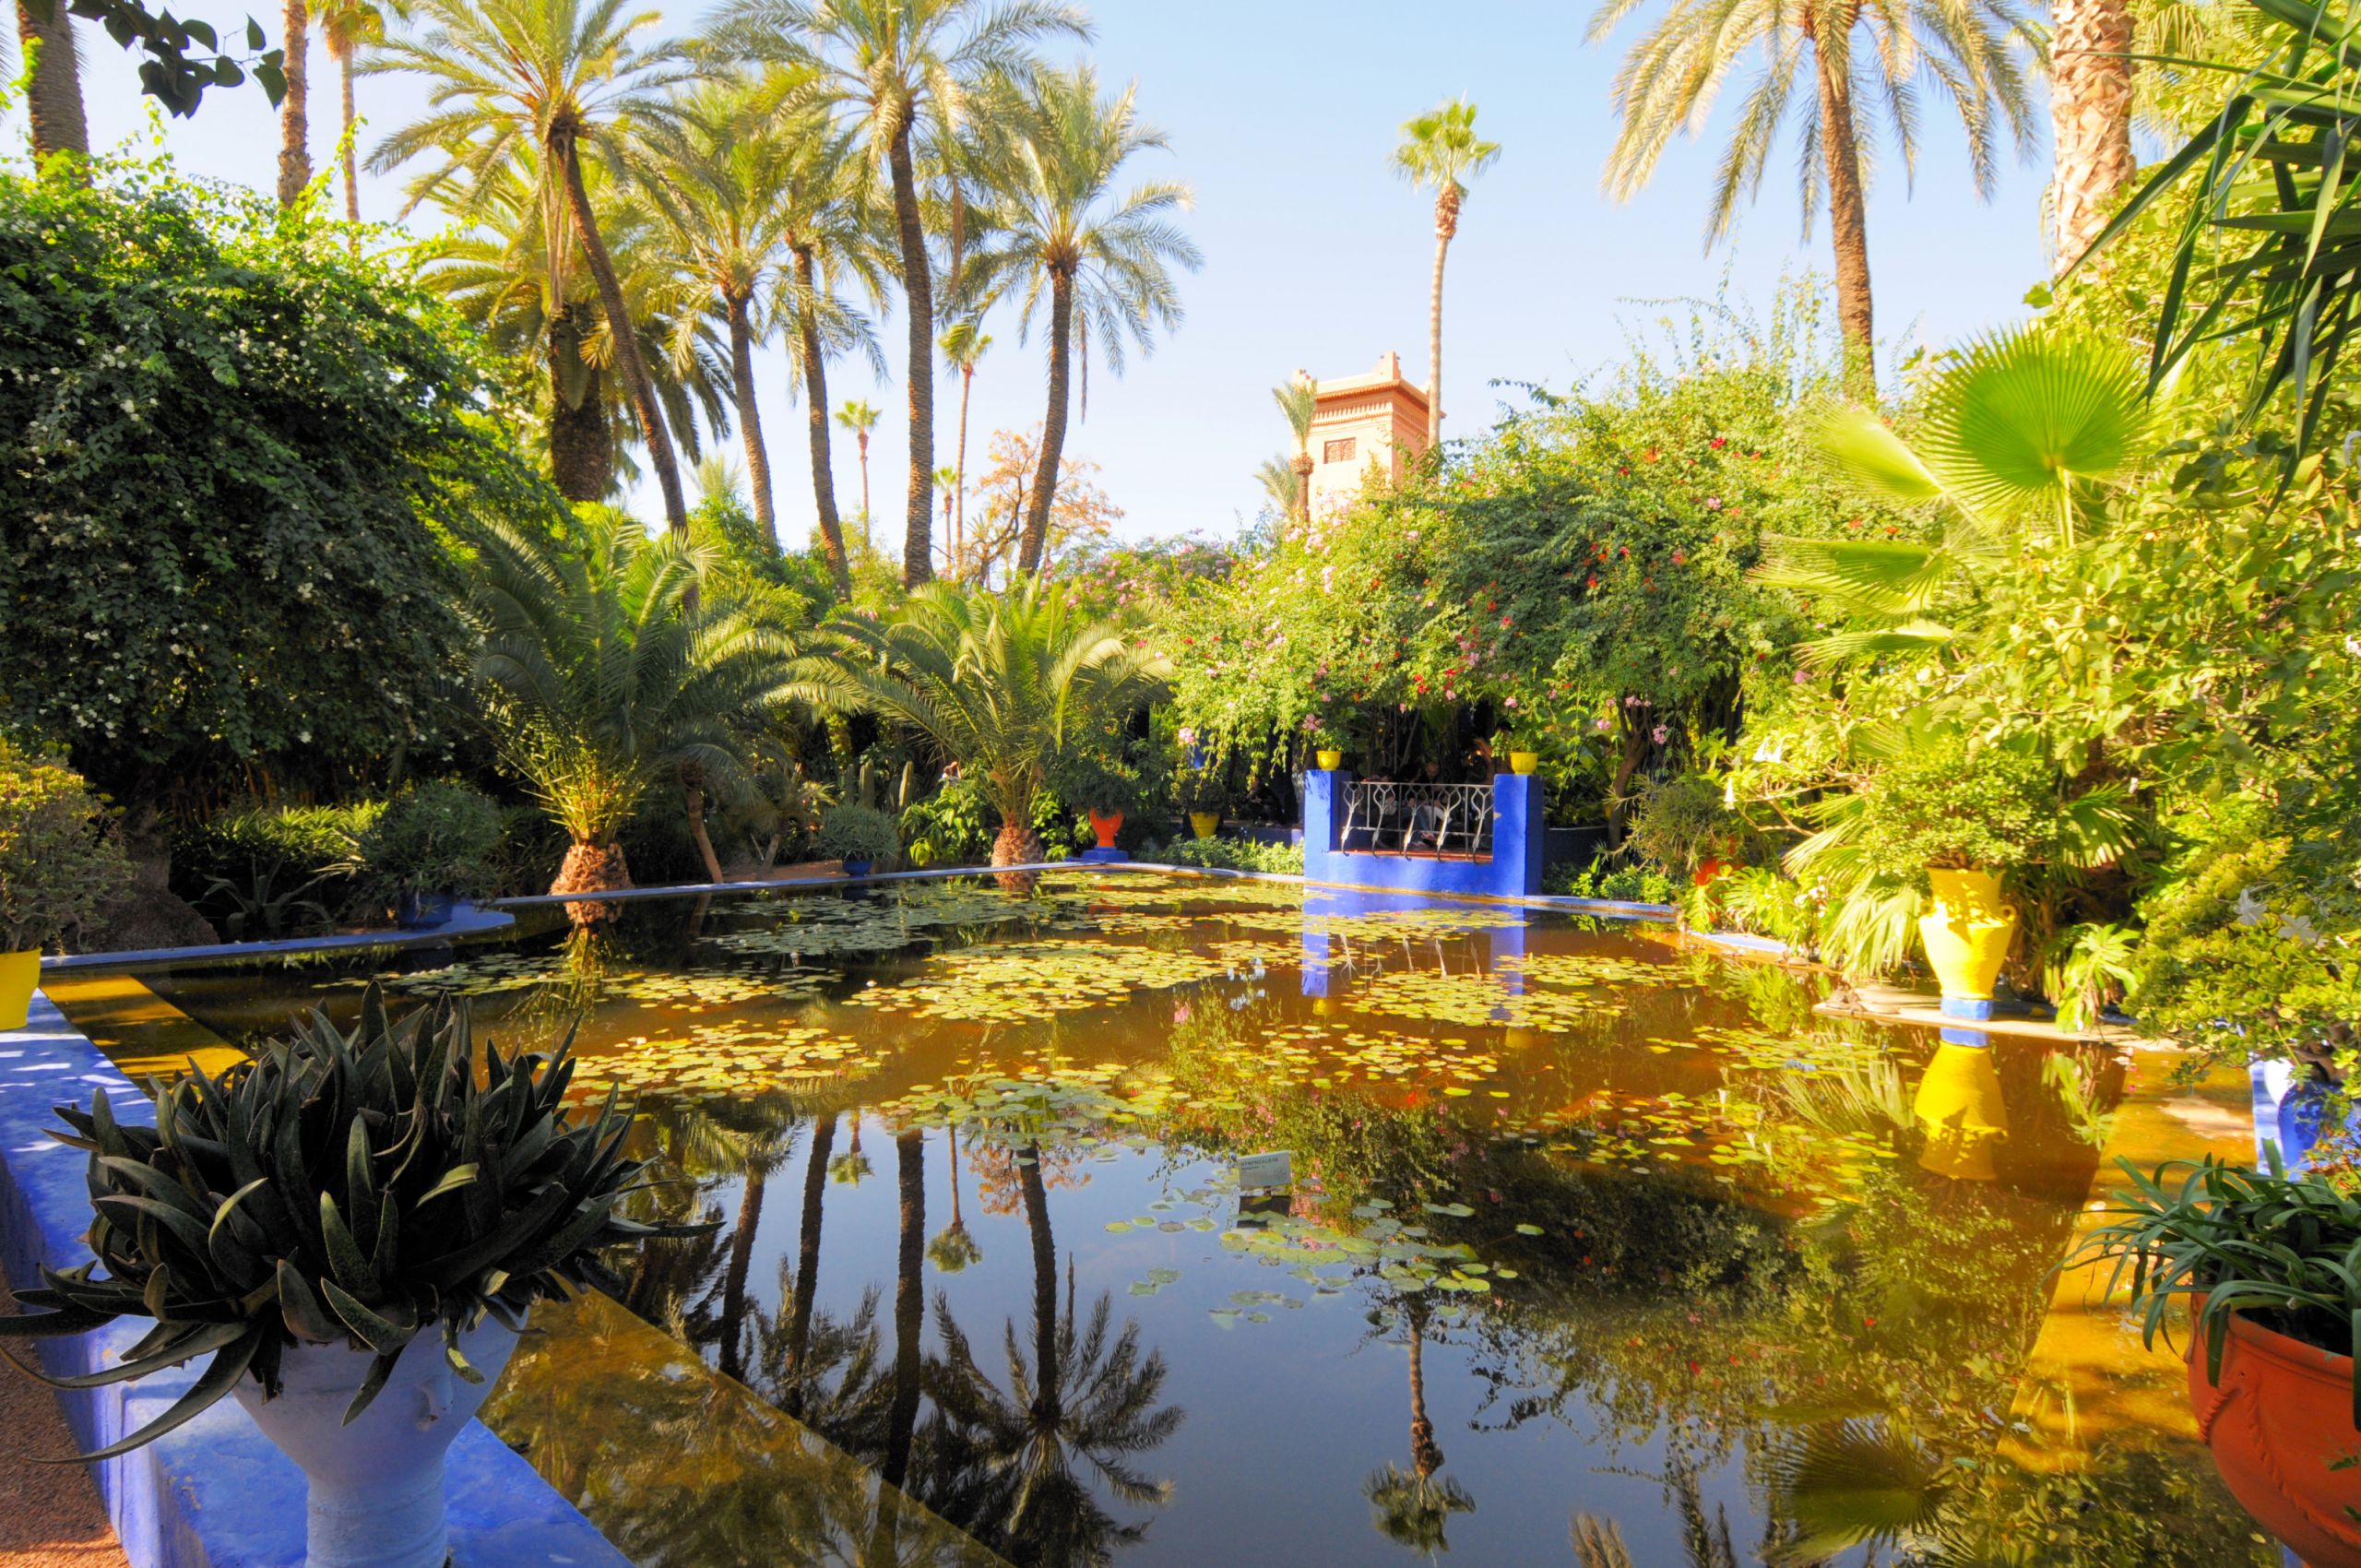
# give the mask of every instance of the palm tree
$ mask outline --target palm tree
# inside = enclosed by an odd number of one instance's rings
[[[1050,769],[1074,740],[1124,719],[1157,696],[1169,669],[1160,657],[1128,643],[1109,625],[1085,621],[1071,611],[1063,595],[1030,581],[1003,595],[936,583],[912,594],[897,614],[884,622],[847,616],[832,624],[847,644],[842,659],[806,669],[793,694],[834,711],[864,710],[919,731],[982,788],[1002,818],[991,863],[1003,867],[1031,863],[1040,856],[1031,810]]]
[[[1408,1296],[1401,1302],[1401,1313],[1407,1330],[1410,1388],[1412,1470],[1406,1473],[1390,1463],[1364,1481],[1363,1493],[1372,1505],[1375,1526],[1391,1540],[1432,1554],[1449,1549],[1445,1534],[1451,1515],[1475,1511],[1475,1501],[1454,1479],[1435,1479],[1445,1460],[1426,1409],[1422,1354],[1427,1309],[1422,1300]]]
[[[862,536],[865,552],[871,548],[871,493],[868,459],[871,434],[880,419],[879,411],[864,400],[848,399],[836,414],[836,422],[854,434],[857,441],[859,461],[861,477],[861,512]]]
[[[63,0],[18,0],[17,11],[20,46],[33,66],[27,94],[27,108],[35,160],[43,163],[54,153],[65,150],[87,157],[89,150],[87,121],[78,77],[78,53],[69,14]]]
[[[1757,195],[1783,126],[1795,118],[1808,145],[1816,139],[1820,157],[1797,160],[1806,234],[1825,195],[1834,249],[1838,309],[1851,385],[1865,398],[1875,394],[1874,330],[1866,218],[1869,151],[1861,122],[1881,114],[1888,121],[1906,172],[1916,164],[1922,82],[1930,82],[1963,124],[1976,189],[1988,197],[1996,172],[1996,130],[2004,129],[2022,157],[2033,140],[2026,79],[2013,52],[2026,20],[2012,0],[1964,0],[1956,6],[1910,6],[1898,0],[1807,0],[1794,6],[1764,6],[1749,0],[1671,0],[1664,16],[1627,53],[1614,82],[1619,130],[1603,178],[1609,194],[1625,200],[1647,184],[1673,135],[1704,125],[1724,82],[1753,55],[1760,65],[1722,155],[1707,223],[1708,247],[1727,237],[1738,206]],[[1603,0],[1589,26],[1590,42],[1600,42],[1643,0]],[[1810,97],[1797,109],[1798,77],[1809,69]],[[1855,36],[1866,33],[1869,47],[1856,53]]]
[[[1300,372],[1293,381],[1273,387],[1273,396],[1287,422],[1297,445],[1290,468],[1294,484],[1281,509],[1307,521],[1309,517],[1311,477],[1315,465],[1308,448],[1317,404],[1316,381]],[[1430,446],[1433,445],[1435,434],[1430,425]],[[1430,417],[1437,406],[1430,397]],[[1438,291],[1435,306],[1439,314],[1440,296]]]
[[[672,533],[686,537],[687,508],[674,448],[648,370],[633,332],[628,303],[590,196],[582,149],[586,141],[609,167],[622,166],[631,126],[668,113],[668,91],[704,74],[674,45],[644,46],[635,37],[660,20],[655,10],[623,15],[623,0],[418,0],[431,27],[421,36],[390,41],[362,64],[363,73],[411,71],[431,78],[430,115],[384,141],[370,160],[373,169],[390,169],[422,152],[444,159],[425,188],[475,182],[512,159],[519,146],[532,146],[541,175],[537,204],[559,279],[565,276],[571,253],[563,234],[568,219],[595,282]]]
[[[1257,470],[1257,477],[1273,506],[1281,517],[1290,518],[1296,517],[1299,502],[1305,491],[1305,481],[1294,471],[1287,457],[1282,455],[1265,458]]]
[[[1440,458],[1442,327],[1444,270],[1448,247],[1456,232],[1467,181],[1485,171],[1499,157],[1500,145],[1480,139],[1473,130],[1477,106],[1463,99],[1453,99],[1405,123],[1392,161],[1396,174],[1416,185],[1434,189],[1436,248],[1430,289],[1427,443],[1430,453]]]
[[[886,1486],[900,1489],[907,1479],[919,1400],[925,1304],[922,1274],[924,1252],[924,1171],[922,1130],[914,1125],[898,1132],[896,1141],[899,1213],[896,1283],[895,1297],[895,1354],[892,1399],[881,1479]]]
[[[1107,362],[1121,374],[1126,337],[1145,351],[1152,346],[1151,327],[1176,327],[1182,315],[1169,267],[1200,266],[1200,253],[1168,216],[1191,205],[1190,189],[1180,182],[1155,180],[1118,195],[1114,184],[1123,164],[1138,152],[1169,147],[1164,135],[1140,121],[1134,113],[1135,82],[1112,98],[1102,97],[1094,68],[1079,64],[1069,70],[1044,69],[994,92],[984,128],[995,149],[986,162],[994,174],[992,232],[971,264],[967,288],[980,298],[1021,283],[1020,328],[1028,329],[1046,287],[1048,297],[1048,410],[1018,561],[1019,573],[1036,574],[1044,561],[1065,434],[1074,356],[1080,351],[1086,416],[1089,339],[1095,330]]]
[[[956,1274],[982,1258],[981,1248],[967,1228],[961,1210],[960,1173],[958,1165],[957,1129],[955,1124],[948,1128],[948,1137],[952,1206],[950,1220],[944,1230],[928,1243],[927,1255],[942,1273]]]
[[[889,175],[908,334],[908,482],[903,565],[906,587],[931,577],[933,435],[932,361],[936,307],[912,143],[922,121],[934,121],[937,140],[951,142],[950,125],[979,78],[1029,67],[1032,46],[1059,36],[1087,40],[1090,29],[1080,14],[1058,0],[733,0],[723,11],[719,38],[750,56],[809,73],[810,88],[797,101],[843,108],[859,125],[872,162],[884,164]]]
[[[781,1409],[799,1419],[803,1415],[810,1372],[809,1354],[821,1245],[825,1194],[836,1119],[833,1112],[813,1119],[812,1140],[807,1153],[799,1230],[799,1253],[789,1295],[789,1315],[781,1364],[774,1382]]]
[[[653,540],[624,513],[598,508],[579,515],[561,532],[548,533],[492,519],[474,530],[476,584],[469,607],[484,638],[473,670],[503,760],[528,781],[569,837],[569,849],[552,892],[594,892],[630,886],[629,871],[616,836],[642,802],[668,778],[682,787],[691,831],[713,879],[720,871],[703,820],[705,790],[741,775],[742,729],[753,714],[783,699],[777,671],[795,650],[776,628],[745,611],[691,604],[692,592],[709,558],[673,535]],[[604,912],[575,906],[587,920]]]
[[[957,497],[952,523],[949,559],[955,564],[963,558],[965,537],[965,481],[970,394],[977,365],[993,340],[980,330],[980,317],[971,316],[954,323],[943,332],[940,345],[947,362],[960,373],[961,386],[954,485]]]
[[[284,0],[282,16],[284,90],[279,106],[282,145],[279,156],[277,196],[282,209],[294,207],[310,183],[312,172],[308,150],[308,35],[311,22],[306,0]]]
[[[745,455],[755,520],[777,540],[773,484],[756,396],[753,353],[770,336],[772,321],[755,314],[788,256],[787,194],[801,143],[792,127],[758,124],[750,111],[758,87],[738,81],[706,84],[681,100],[675,113],[645,127],[635,159],[643,196],[683,264],[684,314],[710,313],[722,322],[729,344],[732,399]]]
[[[2050,69],[2054,158],[2051,194],[2054,225],[2054,266],[2060,276],[2082,257],[2105,225],[2117,195],[2129,184],[2137,167],[2131,145],[2133,23],[2127,0],[2051,0]]]
[[[354,85],[355,60],[360,50],[385,39],[385,13],[374,0],[322,0],[317,16],[323,41],[338,67],[341,123],[338,147],[348,222],[360,223],[357,182],[356,116]],[[407,16],[407,4],[395,4],[390,7],[397,18]],[[354,235],[352,244],[357,248],[360,237]]]

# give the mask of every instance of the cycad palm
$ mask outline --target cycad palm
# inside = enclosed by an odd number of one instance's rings
[[[748,56],[809,74],[810,86],[797,102],[848,110],[873,162],[887,169],[905,297],[909,443],[904,573],[912,587],[931,576],[934,291],[913,148],[920,121],[935,121],[938,139],[950,140],[950,125],[977,83],[989,75],[1025,69],[1035,43],[1060,37],[1087,39],[1089,29],[1078,12],[1054,0],[733,0],[721,15],[720,42]]]
[[[848,647],[843,659],[807,671],[795,695],[836,710],[863,710],[921,731],[979,784],[1003,819],[991,863],[1006,867],[1039,859],[1031,810],[1051,767],[1074,739],[1126,718],[1160,694],[1169,669],[1161,659],[1128,644],[1112,627],[1075,615],[1062,594],[1028,584],[1003,594],[936,583],[913,595],[894,619],[880,623],[855,617],[837,623]]]
[[[1020,323],[1027,328],[1046,290],[1048,297],[1048,410],[1018,561],[1019,573],[1036,574],[1044,561],[1065,434],[1074,356],[1081,354],[1084,411],[1087,406],[1088,344],[1094,332],[1107,362],[1120,374],[1127,339],[1145,352],[1155,327],[1175,327],[1182,315],[1171,268],[1200,266],[1200,253],[1170,219],[1192,203],[1189,188],[1179,181],[1151,180],[1119,194],[1115,183],[1124,164],[1137,153],[1168,148],[1164,135],[1137,119],[1134,83],[1112,97],[1102,96],[1094,69],[1082,64],[1067,71],[1040,70],[993,95],[986,125],[994,178],[991,235],[968,273],[968,289],[980,296],[1021,289]]]
[[[426,185],[477,184],[529,145],[541,175],[537,204],[559,279],[564,278],[571,251],[564,234],[568,219],[595,280],[673,534],[686,535],[687,508],[673,445],[649,374],[631,329],[628,305],[586,182],[584,143],[610,168],[621,166],[628,127],[666,114],[669,90],[701,75],[673,45],[642,45],[637,37],[659,20],[656,11],[623,14],[623,0],[418,0],[428,29],[420,36],[390,41],[362,64],[363,73],[412,72],[429,78],[431,114],[391,137],[372,155],[372,168],[387,170],[424,152],[444,160]]]
[[[1392,161],[1400,177],[1435,191],[1435,251],[1430,294],[1427,441],[1431,453],[1440,444],[1442,290],[1447,250],[1455,233],[1467,182],[1497,160],[1500,145],[1480,139],[1474,131],[1477,105],[1457,98],[1406,123]]]
[[[647,796],[670,780],[686,790],[691,826],[711,869],[714,855],[702,827],[703,788],[738,777],[744,729],[753,715],[784,699],[777,671],[794,651],[777,629],[742,611],[694,605],[693,592],[706,561],[675,536],[651,540],[628,516],[604,508],[585,510],[558,536],[490,521],[477,530],[472,612],[484,638],[474,670],[503,760],[525,778],[569,837],[570,849],[552,891],[601,891],[631,885],[616,835]]]
[[[2014,53],[2027,21],[2012,0],[1958,0],[1957,4],[1911,5],[1902,0],[1806,0],[1793,6],[1767,0],[1672,0],[1660,20],[1635,42],[1618,71],[1614,92],[1620,127],[1603,178],[1609,194],[1626,199],[1647,184],[1673,135],[1704,125],[1726,80],[1751,59],[1756,68],[1721,157],[1707,226],[1708,246],[1726,238],[1739,206],[1757,196],[1782,129],[1793,121],[1807,148],[1797,162],[1807,235],[1823,195],[1827,201],[1834,249],[1839,313],[1851,383],[1864,396],[1874,389],[1874,328],[1865,216],[1871,147],[1862,122],[1883,117],[1893,135],[1906,174],[1916,170],[1924,83],[1952,108],[1964,130],[1972,172],[1980,195],[1992,189],[2002,132],[2023,156],[2035,135],[2025,77]],[[1599,42],[1643,0],[1603,0],[1589,27],[1590,41]]]

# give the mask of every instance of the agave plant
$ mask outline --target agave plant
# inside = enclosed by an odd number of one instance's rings
[[[188,1392],[152,1422],[90,1458],[130,1451],[192,1420],[253,1374],[270,1399],[279,1395],[281,1357],[293,1346],[343,1344],[375,1357],[344,1418],[348,1424],[370,1405],[410,1341],[438,1325],[450,1368],[469,1383],[483,1380],[460,1351],[460,1337],[490,1316],[516,1329],[536,1301],[619,1284],[599,1260],[603,1248],[685,1230],[630,1221],[614,1211],[643,1169],[621,1151],[631,1119],[611,1093],[594,1119],[575,1119],[564,1103],[573,1075],[570,1034],[553,1052],[504,1054],[486,1039],[479,1075],[468,1014],[443,1002],[393,1023],[373,985],[349,1033],[319,1013],[217,1080],[197,1070],[159,1093],[155,1127],[118,1124],[101,1091],[86,1111],[61,1106],[62,1142],[89,1150],[92,1264],[43,1273],[44,1288],[18,1292],[21,1303],[49,1311],[0,1321],[0,1334],[26,1337],[82,1333],[125,1315],[154,1318],[156,1326],[110,1369],[49,1382],[73,1389],[125,1382],[208,1354],[213,1360]]]

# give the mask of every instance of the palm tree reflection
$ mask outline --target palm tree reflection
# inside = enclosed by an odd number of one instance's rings
[[[1431,1556],[1449,1550],[1446,1531],[1452,1515],[1475,1512],[1476,1501],[1453,1478],[1436,1479],[1445,1461],[1426,1408],[1423,1369],[1423,1346],[1430,1311],[1421,1296],[1412,1295],[1402,1300],[1399,1311],[1408,1335],[1411,1470],[1406,1472],[1390,1462],[1363,1481],[1363,1493],[1372,1507],[1372,1524],[1388,1539]]]

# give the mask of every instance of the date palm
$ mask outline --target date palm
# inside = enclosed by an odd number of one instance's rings
[[[78,53],[65,0],[17,0],[19,42],[25,57],[32,63],[32,77],[27,87],[27,109],[33,151],[37,163],[62,150],[89,155],[88,127],[78,73]],[[15,72],[0,48],[0,65]]]
[[[1371,1505],[1373,1525],[1389,1539],[1432,1556],[1449,1549],[1445,1531],[1453,1514],[1475,1512],[1476,1501],[1453,1478],[1436,1479],[1445,1460],[1426,1408],[1422,1357],[1429,1312],[1419,1298],[1404,1298],[1398,1309],[1407,1333],[1412,1468],[1406,1472],[1389,1463],[1364,1481],[1363,1493]]]
[[[1047,295],[1048,407],[1016,569],[1036,574],[1043,564],[1061,468],[1073,374],[1079,358],[1086,415],[1089,346],[1094,334],[1105,361],[1120,374],[1126,339],[1146,352],[1156,327],[1176,327],[1182,315],[1171,269],[1200,266],[1201,253],[1170,219],[1192,204],[1188,186],[1173,180],[1149,180],[1120,192],[1115,183],[1133,156],[1169,147],[1163,134],[1138,119],[1133,83],[1113,96],[1102,95],[1095,70],[1086,64],[1065,70],[1038,69],[1023,82],[1003,84],[991,97],[981,128],[991,148],[985,165],[992,173],[991,229],[969,267],[967,288],[979,297],[1018,291],[1021,329],[1028,331]]]
[[[2050,55],[2051,105],[2054,155],[2051,194],[2055,267],[2061,275],[2082,256],[2104,226],[2118,194],[2129,184],[2137,167],[2131,145],[2133,22],[2127,0],[2052,0]]]
[[[1002,867],[1031,863],[1040,857],[1032,808],[1050,769],[1074,741],[1126,719],[1161,694],[1169,669],[1162,659],[1126,642],[1112,627],[1074,613],[1062,594],[1029,580],[1004,594],[934,583],[913,594],[895,616],[879,622],[850,615],[831,624],[847,644],[841,659],[806,668],[792,695],[836,712],[864,711],[918,731],[981,787],[1002,819],[991,862]]]
[[[880,419],[879,411],[864,400],[848,399],[836,413],[836,422],[855,435],[861,480],[861,519],[864,552],[871,548],[871,493],[868,459],[871,434]]]
[[[731,0],[722,12],[717,37],[723,47],[808,75],[809,87],[798,102],[843,112],[857,128],[871,161],[888,172],[908,335],[908,478],[903,564],[905,584],[914,586],[931,577],[934,337],[937,308],[920,200],[915,142],[922,122],[932,121],[935,138],[948,145],[966,101],[981,79],[1029,67],[1034,45],[1061,37],[1086,40],[1090,30],[1079,12],[1058,0]]]
[[[1838,309],[1851,386],[1864,398],[1874,392],[1874,327],[1866,210],[1877,120],[1889,127],[1906,174],[1916,170],[1926,91],[1946,103],[1963,128],[1975,189],[1990,195],[2003,136],[2023,156],[2035,136],[2027,81],[2015,52],[2027,20],[2013,0],[1960,0],[1956,5],[1912,6],[1898,0],[1805,0],[1789,6],[1755,0],[1670,0],[1662,17],[1631,47],[1614,79],[1619,127],[1603,184],[1619,200],[1646,185],[1674,134],[1704,125],[1731,73],[1751,65],[1751,85],[1735,116],[1714,182],[1705,234],[1709,248],[1727,237],[1739,207],[1757,196],[1783,129],[1793,124],[1806,146],[1797,163],[1806,236],[1825,197],[1834,253]],[[1590,42],[1600,42],[1643,0],[1603,0],[1589,26]]]
[[[357,186],[356,113],[354,77],[359,51],[386,38],[386,9],[398,18],[407,17],[407,4],[395,4],[382,8],[372,0],[322,0],[314,12],[323,42],[338,70],[341,125],[338,148],[348,221],[357,224],[361,218]]]
[[[308,149],[308,37],[312,20],[307,0],[284,0],[282,15],[284,90],[279,105],[281,143],[278,161],[277,197],[282,208],[294,207],[313,176]]]
[[[1300,373],[1296,379],[1273,388],[1273,398],[1287,421],[1297,449],[1287,467],[1292,478],[1292,488],[1283,492],[1266,477],[1266,486],[1284,511],[1305,520],[1309,517],[1311,478],[1315,465],[1309,449],[1311,428],[1317,407],[1316,383]],[[1430,429],[1430,445],[1435,438]]]
[[[1427,442],[1430,452],[1440,457],[1442,326],[1444,270],[1448,247],[1455,233],[1465,194],[1465,182],[1485,171],[1499,157],[1499,144],[1479,139],[1474,128],[1477,106],[1463,99],[1454,99],[1405,123],[1392,161],[1396,173],[1412,184],[1435,190],[1435,255],[1430,290]]]
[[[992,339],[979,330],[979,316],[973,315],[954,323],[943,333],[940,344],[946,362],[960,374],[961,388],[954,477],[956,497],[952,522],[949,558],[955,564],[965,557],[965,481],[969,406],[973,377],[980,359],[991,345]]]
[[[659,19],[654,10],[624,14],[623,0],[418,0],[426,30],[374,49],[360,67],[364,74],[407,72],[428,78],[430,114],[387,138],[371,157],[371,167],[386,171],[421,154],[442,159],[427,185],[474,184],[529,145],[541,177],[536,199],[556,274],[565,279],[575,242],[594,279],[672,534],[686,536],[687,506],[673,442],[633,330],[627,301],[589,192],[585,148],[609,168],[621,166],[631,127],[669,113],[669,92],[704,74],[677,46],[640,41]]]

